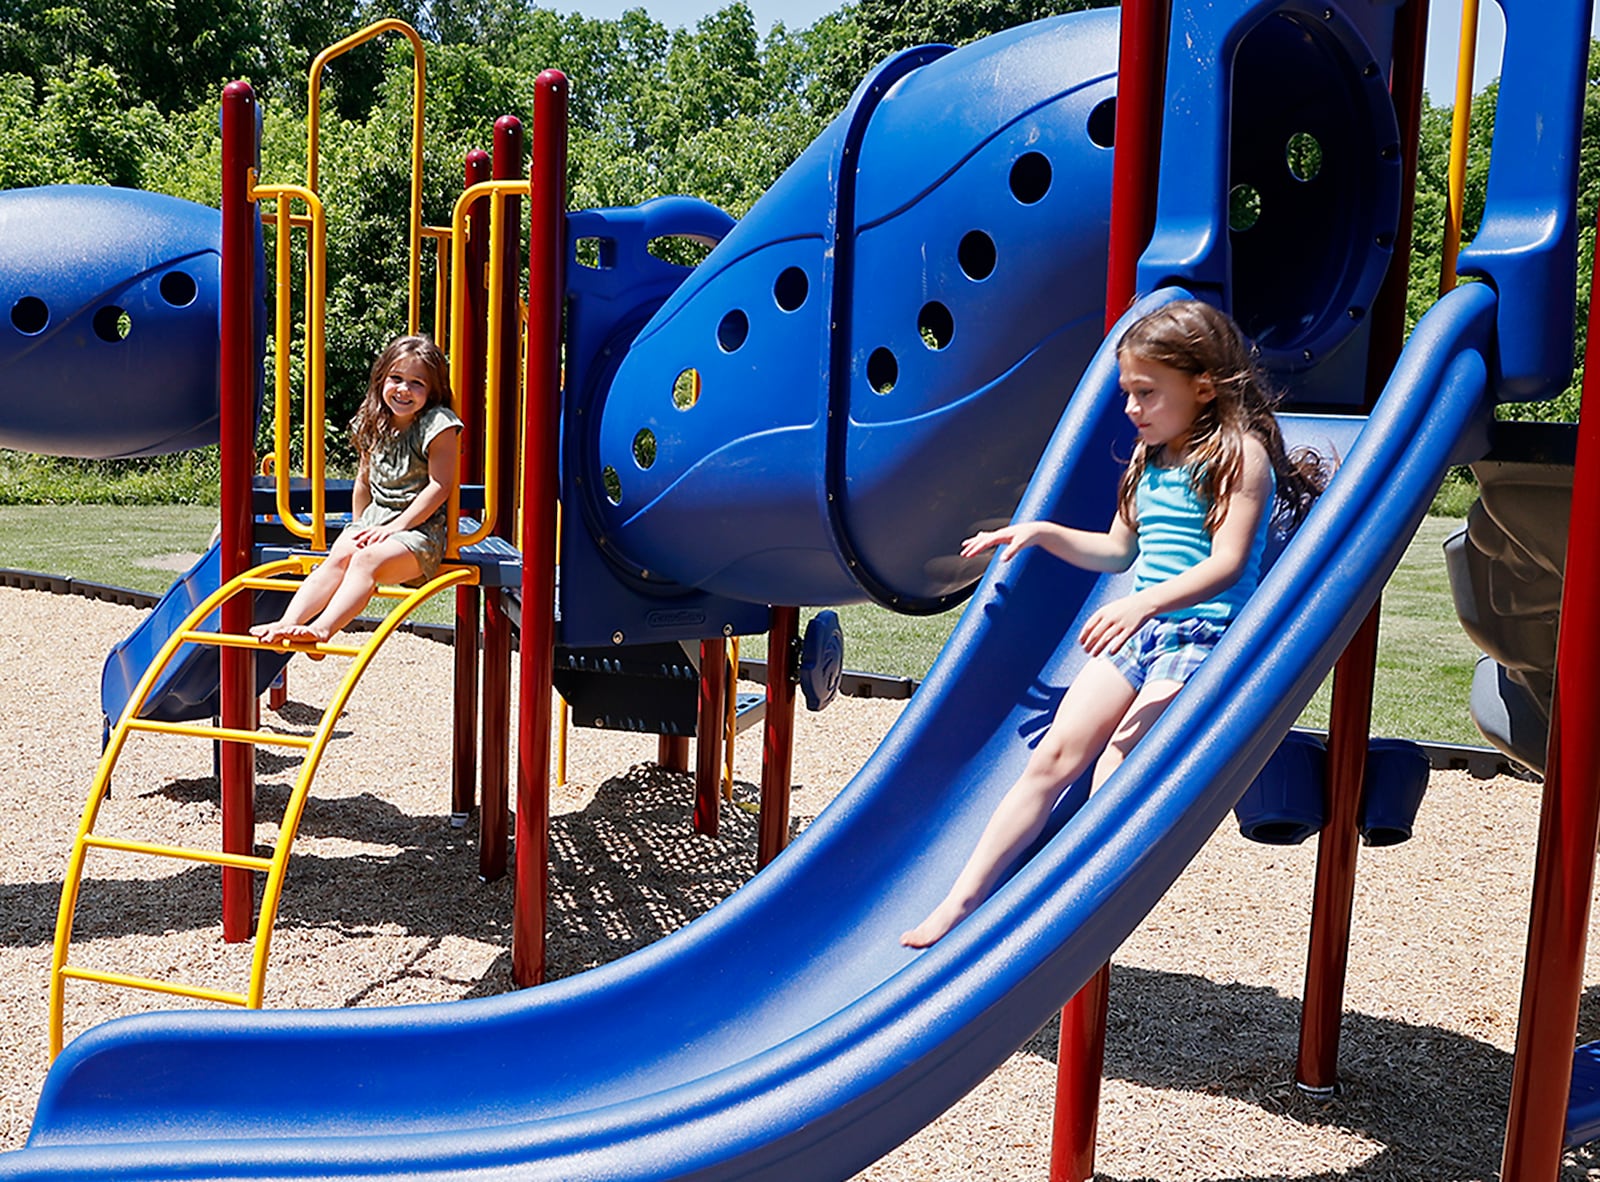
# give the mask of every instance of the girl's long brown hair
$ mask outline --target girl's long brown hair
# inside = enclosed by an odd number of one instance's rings
[[[1163,365],[1194,377],[1207,376],[1217,395],[1201,405],[1189,436],[1188,456],[1195,493],[1207,507],[1205,528],[1212,533],[1222,522],[1243,470],[1244,437],[1254,435],[1265,447],[1274,476],[1277,495],[1272,524],[1281,530],[1298,526],[1328,481],[1330,462],[1311,448],[1300,448],[1288,453],[1273,411],[1276,401],[1237,325],[1224,313],[1203,301],[1185,300],[1166,304],[1133,323],[1119,341],[1118,352]],[[1136,527],[1135,494],[1141,476],[1162,447],[1150,448],[1138,442],[1118,489],[1118,513],[1130,527]]]
[[[382,396],[384,381],[397,363],[403,359],[415,360],[423,367],[428,385],[428,398],[424,408],[441,405],[449,409],[453,402],[448,362],[442,350],[427,336],[402,336],[391,341],[379,354],[373,365],[366,394],[350,425],[352,441],[363,458],[381,441],[395,434],[393,416]]]

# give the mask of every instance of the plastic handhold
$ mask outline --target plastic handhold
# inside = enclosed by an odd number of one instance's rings
[[[1319,737],[1301,732],[1290,732],[1234,807],[1234,812],[1242,835],[1251,840],[1270,845],[1297,845],[1319,831],[1325,822],[1324,788],[1326,772],[1326,746]]]
[[[1419,745],[1406,739],[1380,739],[1370,740],[1366,769],[1366,781],[1360,813],[1359,828],[1365,845],[1379,847],[1398,844],[1411,838],[1413,824],[1427,786],[1430,769],[1428,757]]]
[[[823,610],[807,623],[803,637],[799,673],[799,684],[808,709],[814,712],[822,710],[838,696],[843,672],[844,635],[838,615],[834,610]]]

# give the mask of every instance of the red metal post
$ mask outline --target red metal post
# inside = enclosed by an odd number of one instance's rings
[[[757,869],[767,866],[785,847],[788,839],[796,684],[793,674],[792,656],[799,634],[799,608],[775,605],[771,610],[768,651],[767,705],[765,714],[758,836]]]
[[[1326,816],[1319,840],[1296,1079],[1303,1090],[1320,1095],[1332,1095],[1337,1083],[1337,1060],[1358,848],[1358,815],[1367,752],[1378,635],[1379,608],[1375,605],[1339,660],[1334,673],[1327,759]]]
[[[1124,0],[1121,7],[1117,98],[1105,318],[1107,333],[1137,294],[1137,263],[1154,229],[1170,0]],[[1086,1182],[1092,1176],[1104,1050],[1110,966],[1104,966],[1062,1009],[1050,1172],[1051,1182]]]
[[[725,717],[727,642],[723,637],[701,640],[700,649],[700,673],[696,741],[696,789],[693,822],[695,832],[716,838],[719,830],[719,802]]]
[[[1591,304],[1575,470],[1557,652],[1556,677],[1532,896],[1529,932],[1501,1178],[1541,1182],[1559,1177],[1573,1063],[1573,1044],[1584,981],[1584,964],[1600,822],[1600,732],[1594,724],[1600,705],[1600,669],[1593,658],[1600,649],[1600,615],[1596,609],[1596,589],[1600,587],[1600,405],[1600,318]],[[1600,278],[1599,257],[1593,275]]]
[[[482,483],[482,436],[483,299],[489,202],[485,198],[472,207],[464,277],[467,311],[464,322],[453,326],[449,349],[463,358],[464,389],[454,391],[457,415],[463,420],[460,477],[463,484]],[[482,595],[476,585],[457,588],[455,606],[453,753],[452,764],[452,815],[455,824],[464,824],[477,801],[477,754],[479,654]],[[490,156],[476,148],[465,156],[464,178],[467,188],[490,177]]]
[[[658,739],[657,763],[666,770],[684,772],[688,771],[689,755],[689,741],[687,736],[675,735],[660,735]]]
[[[482,813],[480,819],[480,874],[488,881],[504,875],[507,859],[510,782],[511,676],[512,625],[498,593],[492,593],[486,606],[483,651],[483,702]],[[520,201],[507,200],[504,224],[508,229],[500,245],[507,281],[500,311],[502,372],[498,376],[501,395],[498,413],[499,515],[495,527],[496,536],[516,541],[514,513],[518,452],[517,425],[521,414],[516,401],[520,319],[514,277],[520,274],[518,236],[513,229],[520,223]],[[523,137],[521,121],[506,115],[495,122],[493,145],[493,174],[496,179],[513,179],[523,175]]]
[[[254,470],[254,406],[258,360],[255,345],[255,211],[250,189],[258,158],[257,108],[253,91],[247,83],[233,82],[224,89],[222,107],[220,377],[220,576],[224,583],[252,566],[253,528],[251,493]],[[235,853],[254,852],[254,748],[251,744],[224,742],[220,745],[219,768],[224,851]],[[225,646],[220,651],[220,715],[224,727],[253,730],[258,722],[254,652]],[[222,870],[223,937],[231,943],[248,939],[254,923],[254,879],[250,871],[228,867]],[[253,622],[250,595],[236,596],[221,606],[221,627],[224,632],[245,633]]]
[[[537,78],[530,208],[530,264],[521,550],[523,555],[517,793],[516,896],[513,926],[513,981],[521,987],[538,983],[543,977],[547,910],[550,742],[550,714],[553,686],[558,432],[560,409],[560,358],[565,266],[565,192],[568,85],[560,71],[546,70]]]
[[[1328,749],[1325,823],[1319,839],[1296,1078],[1301,1088],[1316,1095],[1331,1095],[1337,1086],[1337,1062],[1357,866],[1359,810],[1368,745],[1379,628],[1379,607],[1376,603],[1335,668]],[[1397,19],[1391,90],[1400,124],[1402,148],[1403,200],[1394,256],[1373,309],[1373,328],[1368,360],[1366,406],[1375,404],[1402,349],[1408,279],[1428,6],[1426,0],[1413,0]]]

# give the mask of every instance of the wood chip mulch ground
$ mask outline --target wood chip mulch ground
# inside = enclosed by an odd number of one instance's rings
[[[1108,1180],[1489,1180],[1497,1177],[1515,1034],[1540,786],[1525,780],[1435,772],[1413,841],[1362,853],[1341,1047],[1342,1096],[1316,1103],[1293,1087],[1315,843],[1289,849],[1251,845],[1227,823],[1115,958],[1096,1176]],[[412,1004],[499,993],[509,988],[510,883],[478,881],[476,823],[453,829],[448,821],[450,654],[445,645],[401,635],[360,685],[316,784],[291,869],[269,974],[268,1004],[283,1007]],[[64,864],[100,749],[99,676],[104,653],[138,621],[138,610],[45,592],[0,588],[0,1150],[22,1145],[46,1069],[47,968]],[[551,970],[562,977],[631,952],[706,911],[753,872],[756,819],[737,803],[724,803],[718,839],[691,833],[692,778],[656,767],[654,738],[574,730],[567,784],[554,792]],[[247,950],[221,942],[215,870],[108,857],[84,891],[74,957],[242,988]],[[1057,1037],[1051,1022],[961,1103],[858,1177],[879,1182],[1046,1178]],[[191,739],[144,742],[119,768],[106,818],[113,832],[214,845],[218,813],[209,749]],[[797,720],[793,821],[801,829],[851,777],[899,713],[899,702],[852,700]],[[68,1035],[116,1015],[165,1003],[148,995],[81,985],[68,991]],[[273,725],[309,730],[336,661],[293,666],[289,704]],[[298,757],[259,755],[260,841],[270,842]],[[752,731],[738,745],[735,800],[755,800],[760,742]],[[1569,1154],[1562,1179],[1600,1178],[1600,1153]],[[1600,989],[1588,989],[1579,1036],[1600,1038]],[[1593,953],[1585,980],[1600,981]]]

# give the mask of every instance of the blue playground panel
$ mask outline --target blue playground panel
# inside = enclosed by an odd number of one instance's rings
[[[218,426],[219,211],[161,194],[100,186],[66,186],[0,191],[0,364],[13,395],[0,403],[0,446],[37,453],[98,458],[151,455],[216,443]]]
[[[828,604],[875,598],[903,610],[931,610],[960,600],[979,576],[983,563],[956,557],[952,540],[1009,517],[1076,376],[1101,339],[1110,183],[1110,131],[1116,50],[1116,13],[1107,11],[1028,25],[953,52],[937,47],[910,52],[885,64],[859,88],[850,106],[796,162],[638,333],[606,390],[594,393],[576,449],[567,449],[568,488],[620,569],[749,602]]]

